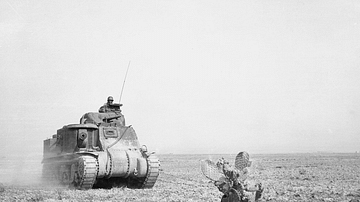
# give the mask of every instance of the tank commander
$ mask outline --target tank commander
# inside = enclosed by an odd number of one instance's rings
[[[107,103],[106,103],[102,106],[99,108],[99,112],[101,113],[114,112],[121,112],[120,107],[123,105],[121,104],[113,104],[113,97],[111,96],[109,96],[107,100]]]

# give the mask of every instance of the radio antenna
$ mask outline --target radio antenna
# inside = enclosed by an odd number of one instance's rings
[[[119,102],[120,105],[121,101],[121,100],[124,87],[126,79],[130,64],[131,61],[129,61],[128,65],[124,79],[121,91]]]

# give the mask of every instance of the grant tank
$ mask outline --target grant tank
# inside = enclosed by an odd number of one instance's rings
[[[109,188],[119,186],[126,186],[132,188],[153,188],[159,174],[159,159],[152,153],[148,152],[146,146],[140,146],[137,136],[134,130],[131,126],[125,126],[125,120],[120,110],[120,104],[113,104],[114,111],[105,113],[96,113],[92,112],[84,114],[80,120],[80,124],[73,124],[67,125],[57,130],[57,134],[51,138],[44,140],[43,167],[43,178],[47,181],[53,181],[79,189],[90,189],[94,187]]]

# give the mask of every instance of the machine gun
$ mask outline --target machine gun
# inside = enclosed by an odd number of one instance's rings
[[[221,202],[240,202],[259,201],[262,195],[263,188],[261,183],[256,184],[255,188],[250,188],[245,181],[248,175],[248,170],[247,168],[251,166],[251,161],[249,161],[249,154],[246,152],[239,152],[235,159],[235,167],[231,166],[224,158],[219,159],[216,163],[208,159],[200,161],[201,169],[204,176],[212,181],[217,188],[224,194],[221,199]]]

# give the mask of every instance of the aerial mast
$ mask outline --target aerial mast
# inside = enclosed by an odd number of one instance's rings
[[[124,79],[121,91],[119,102],[120,105],[121,101],[121,100],[124,87],[126,79],[130,64],[131,61],[129,61],[128,65]]]

